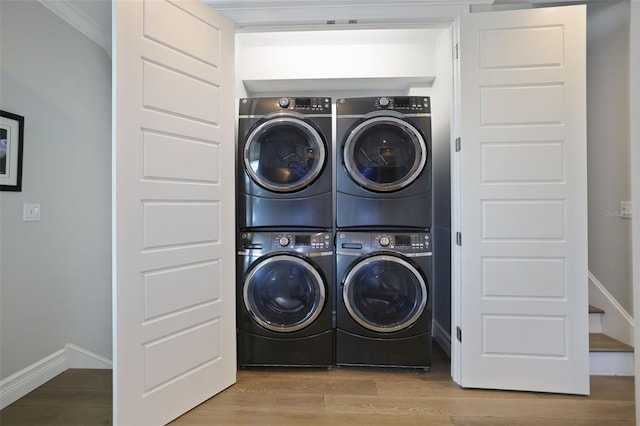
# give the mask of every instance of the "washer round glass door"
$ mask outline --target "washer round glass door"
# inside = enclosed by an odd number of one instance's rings
[[[307,261],[299,257],[286,254],[278,254],[261,261],[249,272],[243,284],[243,298],[245,307],[253,319],[259,324],[268,330],[280,332],[291,332],[299,330],[311,324],[321,312],[325,303],[325,288],[323,280],[318,271]]]
[[[422,135],[417,129],[402,119],[388,116],[378,116],[364,121],[358,125],[349,133],[343,148],[343,160],[345,168],[353,180],[364,188],[379,192],[389,192],[399,190],[411,184],[420,174],[425,166],[428,154],[426,144]]]
[[[296,191],[305,188],[318,178],[324,166],[327,157],[325,145],[319,132],[301,117],[291,114],[268,117],[253,129],[247,138],[244,147],[244,161],[245,169],[253,181],[270,191],[283,193]]]
[[[420,273],[412,264],[401,258],[393,255],[380,254],[368,257],[358,262],[348,273],[344,280],[343,297],[346,308],[353,319],[366,329],[378,332],[392,332],[399,331],[408,327],[415,323],[424,311],[428,298],[428,293],[425,281]]]

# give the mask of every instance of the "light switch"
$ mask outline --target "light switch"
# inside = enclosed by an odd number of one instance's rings
[[[620,216],[623,218],[630,218],[633,216],[633,212],[632,203],[631,201],[621,201],[620,206]]]
[[[39,221],[41,217],[41,211],[40,204],[36,203],[23,203],[23,221]]]

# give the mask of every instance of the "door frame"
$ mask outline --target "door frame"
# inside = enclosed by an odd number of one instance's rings
[[[640,425],[640,350],[636,350],[640,342],[640,121],[631,119],[629,133],[631,159],[630,163],[631,191],[631,197],[633,205],[632,230],[632,281],[634,325],[635,369],[635,389],[636,423]],[[640,74],[640,0],[630,0],[630,18],[629,73],[630,79],[629,117],[638,117],[640,113],[640,81],[636,78],[631,78],[631,76]]]

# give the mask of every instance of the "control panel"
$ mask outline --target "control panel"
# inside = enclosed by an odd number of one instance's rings
[[[239,108],[239,116],[261,116],[282,111],[295,111],[304,114],[331,114],[332,110],[331,102],[331,98],[327,97],[272,97],[268,98],[244,98],[240,99]]]
[[[430,97],[420,96],[406,96],[384,97],[367,98],[343,98],[337,100],[338,114],[365,114],[373,111],[382,110],[392,110],[401,112],[406,114],[415,113],[430,113]]]
[[[243,232],[240,236],[238,251],[262,254],[272,251],[285,250],[294,251],[305,254],[317,252],[324,252],[332,250],[333,241],[329,232],[310,233],[306,232]]]
[[[377,109],[385,109],[407,111],[425,112],[429,110],[430,97],[414,97],[404,96],[402,97],[384,97],[374,98],[375,105],[373,106]]]
[[[429,232],[411,232],[407,233],[399,232],[377,232],[373,233],[353,232],[344,232],[340,231],[337,236],[337,247],[339,251],[347,251],[368,252],[387,249],[404,253],[424,253],[432,251],[431,236]]]

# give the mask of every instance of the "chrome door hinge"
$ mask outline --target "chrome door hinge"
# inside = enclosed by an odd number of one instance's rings
[[[459,246],[463,245],[462,244],[462,237],[461,232],[456,232],[456,244]]]
[[[458,152],[461,150],[461,138],[459,137],[455,139],[455,151]]]
[[[457,339],[461,344],[462,340],[462,331],[460,327],[458,325],[456,328],[456,337]]]

